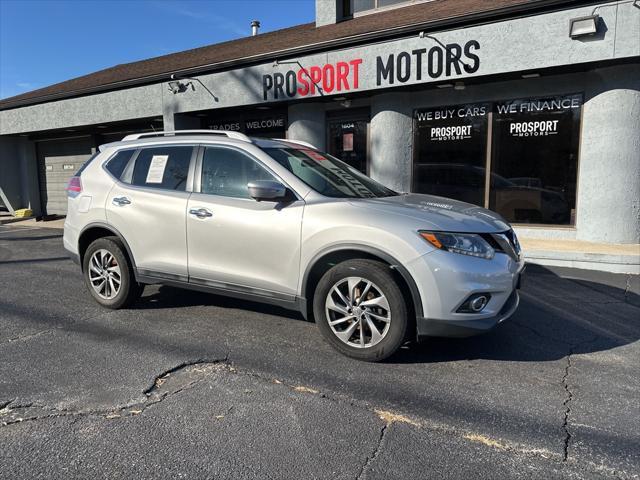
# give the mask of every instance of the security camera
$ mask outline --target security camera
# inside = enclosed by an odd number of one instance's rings
[[[170,81],[169,83],[168,81],[169,91],[170,91],[174,94],[175,94],[179,93],[184,90],[181,90],[182,84],[178,81]]]
[[[173,94],[182,93],[186,91],[190,86],[192,91],[196,91],[192,81],[187,82],[183,82],[179,80],[173,80],[168,83],[169,89]],[[172,74],[172,78],[176,78],[173,76]]]

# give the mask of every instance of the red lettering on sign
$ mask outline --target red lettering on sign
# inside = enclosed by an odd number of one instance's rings
[[[315,95],[316,86],[322,79],[322,71],[320,67],[316,66],[312,66],[310,69],[310,77],[312,82],[311,89],[311,93]]]
[[[348,80],[349,68],[349,64],[345,62],[338,62],[336,66],[337,72],[336,87],[338,91],[342,91],[344,85],[345,91],[350,89]]]
[[[335,86],[335,70],[333,64],[326,64],[322,70],[322,87],[324,92],[328,93],[332,92]]]
[[[266,101],[270,99],[293,98],[297,96],[304,97],[311,95],[315,95],[318,91],[329,94],[335,91],[348,91],[359,88],[359,68],[362,63],[362,58],[348,61],[339,61],[334,64],[330,63],[319,66],[302,67],[296,72],[290,71],[285,75],[281,73],[265,74],[262,79],[263,93],[263,99]]]
[[[362,59],[356,59],[349,62],[349,63],[353,68],[353,89],[357,89],[359,85],[359,66],[362,62]]]
[[[297,89],[299,95],[305,96],[309,93],[310,87],[308,79],[309,75],[306,69],[302,68],[297,73],[297,79],[298,83],[303,85]]]

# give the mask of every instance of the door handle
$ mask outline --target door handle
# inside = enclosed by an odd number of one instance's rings
[[[132,202],[126,197],[115,197],[112,199],[112,203],[117,206],[129,205]]]
[[[189,210],[189,214],[196,216],[196,217],[201,219],[214,216],[213,215],[213,213],[212,213],[208,210],[204,208],[200,208],[196,209],[191,209]]]

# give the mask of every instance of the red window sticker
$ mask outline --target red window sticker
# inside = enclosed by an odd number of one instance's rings
[[[302,150],[303,153],[314,160],[319,161],[325,161],[326,159],[325,157],[318,153],[312,150]]]

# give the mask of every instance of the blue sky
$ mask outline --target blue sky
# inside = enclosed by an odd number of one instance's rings
[[[315,0],[49,0],[0,0],[0,98],[5,98],[115,65],[152,57],[241,37],[250,34],[250,23],[254,18],[261,21],[261,31],[265,32],[314,21]]]

